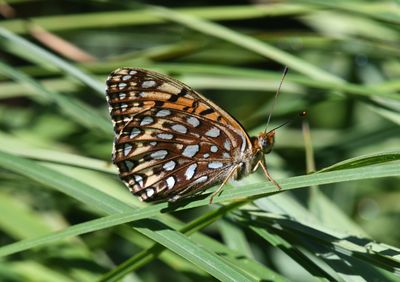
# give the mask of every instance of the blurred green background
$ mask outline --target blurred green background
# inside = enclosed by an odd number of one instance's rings
[[[62,1],[2,0],[0,7],[0,281],[189,281],[400,281],[400,180],[400,27],[400,3],[396,1],[209,1]],[[278,130],[274,151],[266,157],[270,172],[288,191],[279,194],[260,172],[228,185],[212,206],[207,199],[195,199],[174,209],[165,204],[145,205],[129,194],[111,163],[113,132],[104,93],[105,80],[111,71],[124,66],[145,68],[168,74],[189,85],[228,111],[254,136],[264,129],[284,67],[290,68],[272,115],[271,128],[281,124],[305,110],[308,116]],[[252,197],[253,201],[237,201]]]

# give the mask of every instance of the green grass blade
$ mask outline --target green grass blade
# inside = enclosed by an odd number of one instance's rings
[[[1,40],[7,41],[11,46],[14,45],[19,47],[17,48],[24,48],[26,53],[29,53],[30,55],[34,55],[49,63],[50,65],[55,66],[76,79],[82,82],[87,86],[91,88],[102,97],[104,97],[104,88],[103,84],[98,81],[82,70],[81,70],[70,64],[66,61],[52,54],[46,50],[37,46],[33,44],[21,37],[1,27],[0,28],[0,36]]]
[[[245,225],[266,226],[274,226],[275,231],[282,236],[292,244],[299,244],[310,247],[313,254],[324,248],[326,253],[334,252],[346,258],[350,264],[371,263],[378,267],[391,271],[396,274],[400,274],[400,250],[394,247],[377,243],[369,239],[360,237],[354,237],[348,234],[330,230],[316,223],[300,221],[293,219],[289,219],[285,216],[272,215],[268,213],[251,212],[245,215]],[[328,256],[325,261],[338,271],[342,263],[337,263],[334,258]],[[361,269],[359,275],[364,275]],[[259,219],[252,220],[259,215]],[[268,224],[267,222],[274,223],[275,225]],[[281,229],[288,232],[282,233]],[[290,235],[295,233],[296,236]],[[307,241],[307,244],[302,244]]]
[[[250,226],[250,229],[257,234],[271,245],[280,249],[287,254],[298,263],[302,265],[308,272],[314,276],[321,278],[325,278],[331,281],[337,280],[337,277],[334,276],[333,271],[320,263],[314,261],[307,256],[307,254],[298,249],[298,248],[283,238],[275,234],[269,233],[266,228],[255,226]],[[245,224],[248,226],[248,224],[244,223]]]
[[[145,67],[151,69],[163,72],[178,73],[183,75],[181,79],[195,88],[200,88],[232,89],[239,90],[244,89],[267,90],[276,89],[276,82],[281,78],[281,73],[240,67],[228,67],[214,64],[210,65],[203,64],[171,63],[165,63],[161,64],[146,64]],[[346,94],[355,96],[376,97],[383,97],[396,100],[400,100],[400,96],[394,91],[398,90],[376,85],[373,87],[341,82],[339,83],[314,80],[302,75],[291,73],[285,79],[285,86],[283,90],[286,91],[291,87],[298,91],[298,86],[308,87],[327,91],[340,91]],[[44,79],[40,80],[44,86],[55,91],[65,91],[78,89],[79,84],[63,79]],[[29,96],[37,93],[33,91],[24,91],[23,86],[14,83],[4,82],[0,84],[0,98],[14,97],[22,92]],[[86,68],[96,71],[104,69],[105,75],[97,77],[100,78],[106,76],[110,70],[114,69],[125,63],[116,63],[108,64],[92,64]],[[204,81],[200,81],[201,77],[208,78],[212,82],[219,78],[223,79],[217,84],[209,84]],[[48,74],[58,74],[58,72],[52,72]],[[233,81],[233,86],[229,83]]]
[[[335,164],[318,171],[318,173],[330,171],[348,169],[365,166],[372,165],[394,161],[400,160],[400,154],[397,150],[392,152],[388,152],[376,153],[357,157],[346,160]]]
[[[47,233],[51,231],[51,230],[42,220],[35,212],[24,205],[18,199],[12,198],[12,196],[5,194],[0,194],[0,228],[10,236],[14,238],[21,239],[25,239],[29,238],[38,237]],[[14,220],[10,220],[11,217]]]
[[[122,214],[129,215],[136,214],[137,210],[133,209],[122,202],[110,197],[86,184],[28,160],[13,156],[4,152],[0,152],[0,166],[9,170],[14,171],[38,182],[46,186],[54,188],[75,198],[99,210],[110,213],[117,213],[118,220]],[[150,220],[142,226],[136,226],[136,229],[183,257],[199,266],[212,275],[223,280],[231,280],[233,276],[242,281],[254,281],[235,267],[226,263],[223,259],[204,248],[195,244],[182,234],[171,229],[155,220]],[[67,232],[69,237],[76,232],[80,233],[82,228],[93,228],[92,231],[105,228],[105,223],[108,224],[115,219],[113,214],[111,218],[103,219],[99,221],[92,222],[88,225],[77,225],[70,228]],[[41,238],[35,242],[39,244],[47,243],[57,240],[64,236],[62,231],[54,234],[47,238]],[[160,210],[160,206],[153,206],[149,210],[156,208],[152,213],[144,215],[149,212],[139,213],[139,219],[151,218],[151,214],[156,215]],[[27,240],[16,244],[20,248],[26,249],[29,244]],[[16,250],[14,246],[5,251],[9,253]],[[157,225],[157,229],[152,229],[153,225]],[[158,230],[157,233],[150,230]]]
[[[0,166],[9,170],[12,170],[19,174],[22,174],[47,186],[53,186],[61,191],[79,199],[86,203],[90,203],[96,207],[111,212],[118,212],[122,214],[112,215],[86,223],[74,226],[66,230],[51,234],[46,238],[40,238],[19,242],[0,248],[0,256],[2,256],[27,249],[48,242],[56,241],[67,237],[74,236],[93,231],[141,219],[154,217],[161,212],[182,210],[184,209],[208,205],[209,199],[194,200],[175,206],[164,203],[157,204],[131,212],[131,208],[127,207],[120,202],[104,195],[91,187],[51,170],[27,160],[22,159],[0,151]],[[285,189],[293,189],[310,186],[381,177],[400,176],[400,172],[398,168],[399,164],[395,162],[393,163],[376,165],[339,171],[335,171],[303,176],[294,177],[279,181],[280,185]],[[261,197],[270,194],[276,193],[276,189],[272,184],[266,183],[246,185],[246,189],[226,189],[222,195],[215,198],[215,203],[253,197]]]
[[[243,230],[228,220],[223,220],[225,221],[220,221],[219,226],[219,230],[223,239],[224,244],[231,249],[236,250],[250,258],[254,258],[254,255],[252,253],[251,248],[245,234]]]
[[[27,75],[14,69],[7,65],[0,62],[0,72],[8,75],[25,86],[30,88],[40,95],[40,101],[54,102],[56,104],[63,110],[64,114],[72,118],[80,124],[90,128],[97,128],[107,133],[111,131],[111,123],[105,118],[89,107],[77,100],[70,97],[66,97],[56,92],[51,91],[38,82]]]
[[[148,11],[123,10],[123,11],[102,12],[90,13],[83,13],[72,15],[63,15],[35,17],[29,19],[34,23],[50,31],[59,31],[89,28],[96,28],[100,25],[103,27],[108,27],[137,25],[141,25],[145,24],[149,25],[162,23],[161,19]],[[273,17],[278,16],[302,14],[310,10],[310,9],[304,6],[288,4],[274,4],[276,5],[252,6],[248,5],[199,7],[191,8],[177,8],[176,11],[189,14],[206,19],[213,20],[230,20],[251,19],[269,16]],[[22,34],[27,33],[26,25],[26,21],[18,19],[12,19],[0,24],[3,27],[13,32]]]
[[[249,36],[237,32],[218,24],[199,19],[193,16],[175,12],[167,9],[154,7],[150,9],[156,15],[164,19],[182,24],[190,28],[198,31],[227,41],[252,51],[287,66],[291,69],[298,71],[298,72],[315,79],[331,82],[342,82],[343,80],[299,58]]]

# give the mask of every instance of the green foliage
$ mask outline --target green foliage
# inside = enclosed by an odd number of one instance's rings
[[[122,1],[69,1],[68,11],[56,1],[1,1],[0,12],[10,18],[0,21],[0,145],[0,281],[7,281],[216,281],[400,281],[399,185],[400,165],[400,110],[399,17],[394,3],[379,1],[282,1],[276,4],[207,6],[215,3],[184,2],[186,6],[162,7]],[[308,113],[302,128],[299,120],[279,129],[275,149],[266,157],[270,172],[283,188],[280,192],[258,172],[239,181],[227,184],[211,206],[208,196],[215,186],[199,197],[175,203],[144,204],[131,195],[118,179],[116,170],[110,162],[113,132],[103,91],[104,80],[111,71],[122,66],[141,67],[170,74],[201,92],[231,113],[253,134],[263,131],[284,66],[290,67],[268,127],[278,126],[305,109]],[[71,58],[70,45],[85,51],[91,59]]]

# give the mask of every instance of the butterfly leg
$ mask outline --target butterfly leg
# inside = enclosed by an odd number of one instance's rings
[[[220,193],[223,187],[227,182],[233,175],[239,167],[239,165],[236,165],[236,166],[232,168],[230,172],[229,172],[227,176],[222,183],[215,192],[213,192],[210,198],[209,204],[212,204],[213,200],[216,195]]]
[[[255,170],[259,167],[257,166],[261,166],[262,169],[267,179],[280,190],[282,189],[280,185],[272,178],[267,169],[264,158],[263,160],[259,160],[256,165],[254,170]]]

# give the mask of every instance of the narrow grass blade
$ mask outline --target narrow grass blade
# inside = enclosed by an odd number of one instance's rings
[[[9,44],[13,44],[18,46],[18,48],[25,48],[26,52],[37,56],[51,64],[62,70],[67,74],[82,82],[89,87],[93,89],[97,93],[104,98],[104,88],[103,84],[99,82],[87,73],[81,70],[70,64],[66,61],[52,54],[46,50],[35,45],[21,37],[1,27],[0,28],[0,37],[3,40],[8,40]]]
[[[138,210],[132,208],[120,201],[105,194],[86,184],[28,160],[16,157],[7,153],[0,151],[0,167],[16,172],[36,181],[46,186],[54,188],[75,198],[104,212],[111,213],[118,213],[111,216],[116,218],[109,218],[105,221],[101,219],[89,223],[89,225],[77,225],[67,229],[70,236],[82,228],[91,227],[94,232],[101,225],[103,225],[101,229],[105,227],[104,223],[120,219],[121,214],[130,215],[139,215],[139,219],[149,219],[146,221],[137,222],[135,228],[147,236],[200,267],[212,275],[222,280],[232,280],[234,276],[241,281],[255,281],[242,271],[227,263],[217,255],[202,247],[192,242],[182,234],[155,220],[150,220],[151,217],[161,211],[159,204],[148,208],[154,212],[145,215],[148,211],[137,213]],[[20,250],[32,247],[28,240],[17,243],[8,246],[3,255],[7,253],[10,254],[17,250],[15,246]],[[52,234],[52,236],[39,238],[36,240],[36,245],[58,240],[62,237],[64,232],[60,231]]]
[[[150,12],[141,10],[140,11],[130,10],[90,13],[84,13],[69,15],[46,16],[31,18],[31,21],[51,31],[61,31],[68,30],[98,28],[100,22],[103,27],[125,26],[138,25],[145,25],[160,24],[162,20]],[[311,10],[304,5],[282,4],[276,4],[274,5],[256,5],[252,6],[248,5],[224,6],[205,6],[190,8],[178,8],[175,10],[184,13],[192,14],[198,17],[211,20],[230,20],[251,19],[268,16],[280,16],[302,14]],[[24,20],[16,19],[3,22],[0,25],[13,32],[23,34],[27,32]]]
[[[79,199],[85,203],[89,203],[103,210],[113,213],[117,212],[119,213],[85,223],[76,225],[63,231],[48,235],[44,237],[19,242],[0,248],[0,256],[6,255],[28,249],[43,244],[109,227],[146,218],[151,218],[162,212],[176,211],[210,204],[208,199],[192,200],[189,202],[182,202],[175,206],[168,203],[161,203],[137,210],[133,213],[131,208],[116,200],[106,196],[91,187],[30,161],[22,159],[0,151],[0,167],[10,170],[35,180],[47,186],[53,186],[61,191]],[[285,189],[293,189],[315,185],[382,177],[396,176],[400,176],[399,163],[392,164],[390,163],[372,166],[328,172],[304,176],[294,177],[280,181],[280,185]],[[244,189],[228,189],[220,196],[215,198],[215,203],[241,199],[262,197],[267,195],[276,193],[276,189],[272,184],[261,183],[249,185]]]
[[[51,91],[38,82],[27,75],[19,71],[12,68],[4,63],[0,62],[0,72],[5,74],[22,83],[23,85],[32,89],[41,97],[40,101],[45,102],[53,102],[59,106],[66,115],[72,118],[80,124],[89,128],[97,128],[107,133],[112,132],[111,123],[91,108],[71,97],[65,97],[56,92]]]
[[[221,25],[203,20],[190,15],[175,12],[169,9],[152,7],[151,10],[156,15],[164,19],[182,24],[190,28],[198,31],[230,42],[259,54],[289,67],[290,68],[315,79],[331,82],[344,82],[341,78],[335,76],[307,62],[268,44],[246,35],[234,31]]]

